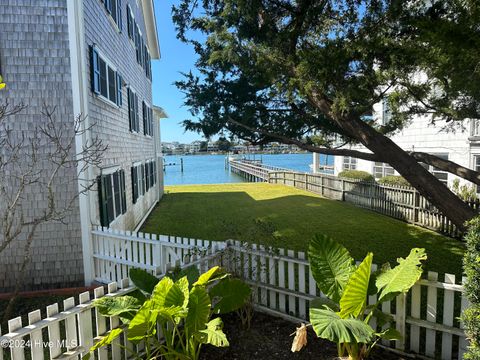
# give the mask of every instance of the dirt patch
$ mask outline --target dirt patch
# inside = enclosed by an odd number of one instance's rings
[[[240,319],[234,314],[230,314],[222,317],[224,321],[224,330],[230,343],[229,348],[217,348],[208,345],[202,348],[201,360],[218,360],[222,359],[237,360],[253,359],[257,360],[262,359],[275,359],[329,360],[337,358],[337,349],[335,344],[325,340],[317,338],[313,330],[309,329],[308,334],[308,343],[306,347],[299,352],[293,354],[290,350],[293,339],[291,335],[295,330],[295,324],[285,320],[260,313],[255,313],[249,330],[242,329]],[[399,360],[404,358],[381,349],[375,349],[369,359],[378,360]]]

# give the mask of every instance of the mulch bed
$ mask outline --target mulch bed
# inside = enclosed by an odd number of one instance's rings
[[[300,352],[292,353],[290,350],[294,336],[289,336],[296,330],[296,325],[283,319],[256,312],[253,317],[250,329],[248,330],[242,328],[240,320],[236,314],[231,314],[222,316],[224,323],[224,330],[231,345],[226,348],[217,348],[208,345],[202,348],[200,360],[217,360],[221,359],[238,360],[253,359],[257,360],[262,359],[290,359],[288,360],[300,359],[331,360],[337,358],[337,349],[335,344],[325,340],[317,338],[313,330],[309,327],[308,336],[308,344]],[[375,360],[399,360],[404,358],[390,352],[376,348],[369,358]]]

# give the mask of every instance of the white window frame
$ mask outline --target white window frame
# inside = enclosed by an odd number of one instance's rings
[[[476,153],[478,154],[473,154],[473,167],[472,165],[473,170],[478,171],[480,171],[480,153]],[[476,185],[476,190],[477,194],[480,194],[480,185]]]
[[[356,170],[357,168],[358,163],[358,159],[350,156],[344,156],[343,159],[342,169],[345,170]]]
[[[387,163],[379,162],[374,162],[373,165],[372,173],[375,179],[379,179],[383,177],[388,176],[395,175],[395,169]],[[381,176],[377,176],[377,169],[381,169]]]
[[[476,137],[480,137],[480,119],[472,119],[471,122],[471,136]]]
[[[120,108],[120,106],[116,103],[110,100],[110,90],[108,72],[108,68],[109,68],[115,72],[115,96],[118,97],[118,91],[117,93],[118,86],[117,82],[118,76],[117,77],[118,71],[118,70],[116,66],[111,62],[99,48],[95,46],[94,48],[98,55],[99,59],[98,61],[100,62],[100,58],[104,61],[106,65],[107,93],[107,97],[104,96],[101,92],[97,94],[95,93],[94,93],[97,98],[105,102],[110,105],[117,107],[115,108]],[[122,101],[123,103],[123,98]]]
[[[109,186],[110,186],[112,192],[112,196],[113,212],[114,217],[109,224],[109,226],[117,221],[125,213],[122,213],[122,209],[117,209],[117,206],[115,198],[114,174],[121,171],[123,169],[119,166],[115,166],[101,170],[101,174],[102,180],[104,176],[109,176],[110,182]],[[120,206],[122,206],[122,196],[121,179],[119,185],[120,187]],[[126,188],[122,190],[126,192]],[[127,209],[127,204],[125,204],[125,205]],[[126,184],[123,185],[126,187]],[[126,213],[126,208],[125,211]]]
[[[448,186],[449,174],[448,172],[441,170],[437,169],[436,170],[434,166],[426,164],[422,164],[422,166],[435,176],[436,178],[447,186]],[[448,161],[449,155],[448,153],[430,153],[430,154],[435,156],[444,157],[446,154],[446,158]],[[436,174],[446,174],[446,180],[441,179],[436,176]]]

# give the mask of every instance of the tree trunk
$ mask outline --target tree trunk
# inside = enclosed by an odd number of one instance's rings
[[[422,166],[411,156],[386,136],[379,133],[373,128],[357,117],[339,117],[331,113],[331,104],[326,100],[317,94],[313,93],[311,97],[312,103],[320,110],[325,113],[341,128],[361,143],[367,148],[375,154],[380,154],[384,158],[388,158],[388,163],[396,170],[429,201],[435,206],[456,225],[459,229],[464,230],[466,221],[474,217],[476,213],[463,201],[458,197],[432,174]]]

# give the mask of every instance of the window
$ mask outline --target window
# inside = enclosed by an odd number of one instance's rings
[[[140,130],[139,122],[138,107],[138,97],[136,93],[132,90],[129,87],[127,91],[128,99],[128,105],[129,123],[130,131],[137,132],[141,131]]]
[[[109,174],[98,176],[99,201],[100,207],[100,218],[102,226],[109,226],[111,222],[121,215],[126,213],[125,175],[124,170],[118,170]]]
[[[121,0],[102,0],[106,10],[113,20],[117,25],[120,31],[122,30],[122,11]]]
[[[144,167],[141,165],[143,164],[139,164],[135,166],[132,166],[131,170],[132,186],[132,199],[134,204],[136,203],[137,199],[145,193],[145,184]]]
[[[152,79],[151,72],[151,58],[147,47],[145,44],[144,49],[144,67],[146,75],[147,78],[151,80]]]
[[[480,136],[480,120],[472,120],[472,136]]]
[[[156,169],[157,169],[155,160],[151,160],[147,162],[146,162],[144,166],[145,170],[145,192],[146,192],[157,183],[157,178]]]
[[[382,113],[381,124],[384,125],[388,124],[389,120],[390,122],[391,115],[391,111],[389,103],[388,97],[384,97],[382,103]]]
[[[357,166],[357,159],[352,157],[344,156],[343,159],[343,170],[355,170]]]
[[[430,172],[439,180],[446,185],[448,185],[448,172],[443,171],[430,165],[421,163],[421,165]],[[448,153],[443,154],[439,153],[441,154],[431,154],[446,160],[449,158]]]
[[[375,162],[374,167],[374,177],[377,179],[386,176],[394,175],[396,173],[395,172],[394,168],[389,165],[390,164],[379,162]]]
[[[141,61],[142,57],[141,52],[142,54],[141,35],[140,30],[137,24],[135,24],[135,39],[136,55],[137,61],[140,65],[142,63]]]
[[[151,108],[144,102],[142,102],[143,115],[143,119],[144,135],[154,136],[153,135],[153,112]]]
[[[121,76],[99,53],[95,47],[91,47],[91,57],[92,91],[96,94],[110,101],[118,106],[122,106],[122,85],[123,81]]]

